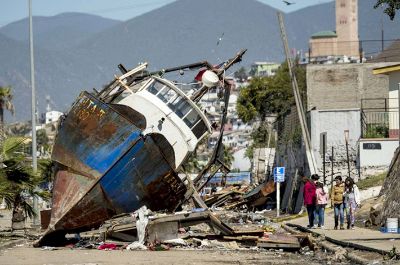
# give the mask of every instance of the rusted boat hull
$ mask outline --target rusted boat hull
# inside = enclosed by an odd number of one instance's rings
[[[51,159],[56,163],[55,178],[53,193],[51,218],[49,227],[39,242],[39,245],[52,245],[58,237],[62,237],[67,233],[73,233],[89,230],[97,227],[105,221],[117,214],[131,212],[145,205],[154,210],[174,210],[186,192],[186,187],[175,172],[172,148],[162,135],[152,134],[145,136],[141,134],[146,125],[146,120],[138,114],[128,109],[103,103],[88,93],[84,92],[75,103],[59,130]]]

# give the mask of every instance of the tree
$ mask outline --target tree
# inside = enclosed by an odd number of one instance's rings
[[[266,77],[256,77],[252,79],[247,87],[241,89],[236,106],[239,117],[245,122],[259,121],[259,126],[253,130],[251,137],[252,137],[253,143],[246,149],[246,156],[252,159],[254,148],[259,148],[267,146],[269,130],[268,126],[265,121],[267,116],[271,114],[278,114],[278,119],[282,120],[290,111],[291,107],[295,104],[289,71],[287,63],[283,63],[279,68],[274,76]],[[296,64],[294,68],[301,96],[305,99],[306,87],[306,72],[304,68]],[[270,146],[275,146],[273,137]]]
[[[241,67],[241,68],[237,70],[234,74],[234,77],[242,81],[247,80],[248,76],[248,74],[245,68],[243,67]]]
[[[11,87],[0,87],[0,127],[1,129],[4,125],[4,110],[7,110],[11,112],[11,114],[14,114],[14,107],[12,103],[12,99],[13,97]]]
[[[196,156],[196,154],[193,155],[192,154],[184,164],[183,163],[183,168],[186,173],[198,173],[201,169],[199,162]]]
[[[49,139],[47,135],[47,133],[45,129],[39,129],[41,130],[37,130],[37,147],[40,153],[40,156],[45,156],[50,153],[50,150]]]
[[[27,144],[26,138],[18,137],[10,137],[1,142],[0,147],[1,154],[0,181],[0,200],[4,200],[8,209],[12,210],[12,224],[16,221],[23,221],[17,217],[22,211],[24,219],[26,215],[31,218],[36,215],[31,204],[31,199],[34,195],[44,199],[48,199],[51,194],[47,191],[40,191],[35,188],[39,185],[42,184],[45,180],[42,175],[42,171],[40,170],[35,174],[32,169],[29,161],[24,152],[26,149],[24,145]]]
[[[256,77],[251,80],[249,85],[241,90],[237,102],[237,111],[240,118],[245,122],[249,122],[258,119],[263,123],[268,114],[278,114],[278,116],[284,116],[289,113],[291,106],[295,104],[287,63],[283,63],[279,68],[274,76],[268,77]],[[305,69],[300,67],[295,67],[295,71],[298,82],[300,93],[304,94],[306,87]]]
[[[223,159],[224,159],[223,163],[229,168],[231,168],[232,164],[234,160],[234,158],[232,152],[232,148],[228,147],[225,145],[223,145],[224,150],[223,151],[223,157],[224,155]]]
[[[378,0],[376,4],[374,6],[375,9],[384,5],[386,5],[384,12],[385,13],[389,16],[391,20],[394,20],[394,18],[396,14],[396,10],[399,10],[400,8],[400,0]]]

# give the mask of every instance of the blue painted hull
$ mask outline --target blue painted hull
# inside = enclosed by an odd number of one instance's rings
[[[117,214],[134,211],[144,205],[153,210],[174,210],[183,198],[186,191],[186,187],[175,172],[172,148],[162,135],[148,135],[144,137],[141,133],[145,126],[145,119],[138,113],[127,113],[131,110],[124,109],[120,106],[114,106],[103,103],[88,93],[83,93],[75,103],[60,128],[58,133],[53,151],[52,158],[56,164],[55,179],[53,191],[53,204],[50,225],[40,243],[44,244],[52,241],[55,237],[69,233],[83,231],[97,227],[105,221]]]

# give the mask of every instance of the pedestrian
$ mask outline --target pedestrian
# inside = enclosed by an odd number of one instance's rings
[[[304,200],[304,204],[307,210],[309,222],[308,227],[311,228],[315,228],[314,221],[315,216],[316,200],[316,182],[318,181],[319,177],[316,173],[311,176],[311,180],[306,177],[303,178],[304,183],[305,181],[303,193]]]
[[[335,224],[334,229],[338,229],[339,218],[340,220],[340,229],[344,229],[344,209],[343,200],[344,188],[344,184],[342,181],[342,177],[340,176],[336,176],[335,179],[335,183],[332,188],[331,195],[331,203],[334,209],[334,218]]]
[[[355,216],[355,212],[357,208],[360,204],[360,197],[359,190],[353,179],[351,177],[347,177],[345,181],[344,202],[344,208],[346,213],[347,225],[347,229],[354,229]]]
[[[316,217],[318,217],[318,227],[324,229],[324,218],[325,208],[327,204],[328,200],[328,192],[325,188],[323,184],[324,183],[319,182],[317,183],[316,194]]]

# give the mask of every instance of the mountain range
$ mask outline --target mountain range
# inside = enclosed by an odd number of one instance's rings
[[[51,96],[53,108],[63,111],[67,110],[82,89],[100,88],[118,72],[116,67],[120,62],[130,69],[140,62],[148,61],[152,70],[206,60],[216,64],[232,56],[243,47],[248,49],[241,66],[248,66],[255,61],[273,61],[280,62],[284,60],[276,9],[254,0],[179,0],[172,3],[127,21],[119,21],[81,13],[66,13],[51,17],[33,17],[35,54],[35,77],[39,111],[44,112],[46,104],[46,95]],[[30,86],[28,28],[28,19],[23,19],[0,28],[0,85],[12,85],[14,92],[15,118],[7,117],[7,121],[25,120],[30,118]],[[315,32],[335,29],[335,8],[334,1],[302,9],[285,15],[286,29],[290,47],[307,52],[309,38]],[[367,55],[379,52],[381,48],[381,31],[383,26],[385,39],[397,39],[400,35],[399,18],[391,21],[379,10],[372,9],[377,0],[361,0],[359,4],[359,34],[361,40],[369,40],[362,43]]]

